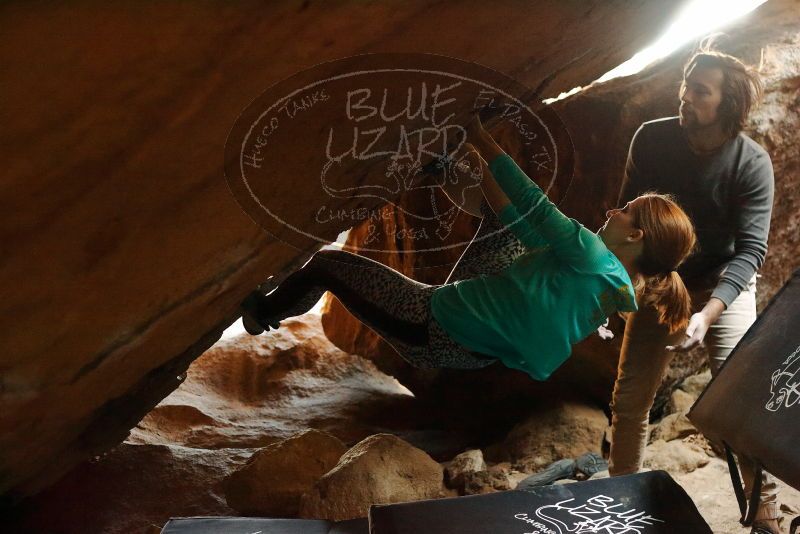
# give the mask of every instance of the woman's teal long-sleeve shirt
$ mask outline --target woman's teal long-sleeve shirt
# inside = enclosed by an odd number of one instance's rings
[[[572,345],[587,337],[605,322],[606,318],[617,311],[635,311],[637,307],[631,281],[624,267],[598,236],[573,219],[566,217],[506,153],[493,159],[489,166],[496,180],[511,202],[499,215],[500,221],[514,232],[527,251],[502,272],[444,285],[434,292],[431,303],[432,315],[452,338],[472,351],[496,357],[509,367],[524,370],[537,380],[544,380],[569,357]]]

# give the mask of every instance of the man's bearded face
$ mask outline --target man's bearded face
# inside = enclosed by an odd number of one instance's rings
[[[679,117],[681,126],[688,129],[701,128],[713,125],[720,121],[719,108],[722,98],[722,87],[724,75],[720,68],[712,67],[699,67],[695,65],[689,71],[683,81],[679,93],[680,100]]]

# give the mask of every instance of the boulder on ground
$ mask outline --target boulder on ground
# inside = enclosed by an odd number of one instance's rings
[[[445,481],[448,487],[461,490],[463,489],[466,475],[486,470],[486,464],[484,460],[483,454],[480,449],[472,449],[464,452],[456,456],[445,469]]]
[[[296,517],[302,495],[310,490],[316,481],[336,465],[339,459],[346,451],[346,446],[337,438],[325,432],[311,429],[270,445],[256,452],[243,467],[230,475],[223,483],[226,500],[230,507],[245,515],[284,517]]]
[[[509,478],[506,468],[509,464],[499,464],[483,471],[465,473],[463,495],[470,495],[492,493],[500,491],[504,491],[512,489],[512,482]]]
[[[366,517],[370,506],[374,504],[386,504],[437,498],[444,492],[442,467],[425,452],[390,434],[377,434],[364,439],[344,454],[337,465],[317,482],[311,491],[302,498],[299,517],[339,521],[361,517]]]
[[[665,441],[671,441],[677,439],[682,439],[699,432],[691,422],[690,422],[685,413],[673,413],[663,418],[655,427],[651,436],[652,441],[662,440]]]
[[[694,400],[697,400],[711,380],[711,373],[708,369],[702,372],[688,377],[679,385],[679,389],[691,395]]]
[[[600,452],[601,441],[609,420],[600,408],[575,401],[567,401],[533,414],[524,421],[512,429],[502,445],[492,449],[500,458],[510,460],[527,472],[537,472],[558,460],[568,458],[574,459],[587,452]]]
[[[692,442],[685,442],[681,440],[675,440],[668,442],[659,439],[647,447],[645,454],[644,467],[654,470],[665,470],[671,474],[682,473],[689,473],[709,463],[710,458],[701,446]]]
[[[696,397],[689,393],[681,389],[676,389],[671,393],[670,398],[667,404],[665,413],[668,414],[687,413],[696,400]]]

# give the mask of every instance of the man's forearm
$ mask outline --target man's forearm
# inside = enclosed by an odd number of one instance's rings
[[[726,308],[726,306],[723,301],[715,297],[711,297],[703,308],[700,313],[703,313],[707,317],[709,325],[713,325],[719,318]]]
[[[672,345],[665,347],[669,351],[684,352],[693,349],[701,344],[708,330],[719,318],[726,307],[723,302],[715,297],[711,297],[702,310],[691,317],[686,332],[687,339],[678,345]]]

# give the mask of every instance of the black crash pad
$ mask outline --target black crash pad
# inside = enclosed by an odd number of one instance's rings
[[[365,534],[369,533],[368,522],[366,518],[340,522],[335,522],[319,520],[255,518],[247,517],[187,517],[185,518],[172,518],[163,527],[160,534]]]
[[[771,473],[800,490],[800,369],[800,270],[798,270],[774,297],[742,339],[688,414],[689,419],[710,439],[726,443],[737,453],[748,457],[765,467]]]
[[[687,494],[665,471],[655,471],[646,473],[560,485],[539,487],[528,491],[509,491],[490,494],[390,505],[372,506],[370,516],[371,534],[438,534],[447,533],[470,534],[573,534],[577,532],[603,534],[713,534]]]

